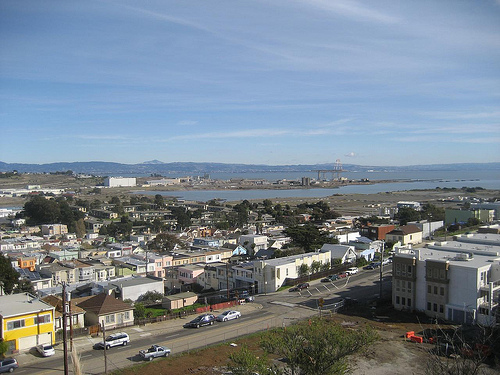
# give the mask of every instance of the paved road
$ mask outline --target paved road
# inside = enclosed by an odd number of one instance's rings
[[[320,297],[325,301],[324,309],[342,298],[349,297],[361,300],[370,300],[379,296],[379,270],[363,271],[347,279],[338,280],[333,283],[322,283],[318,280],[310,281],[310,289],[299,292],[290,292],[286,291],[256,296],[256,302],[242,305],[236,308],[243,313],[240,319],[195,329],[182,328],[183,324],[194,316],[138,327],[129,327],[124,329],[131,337],[130,344],[124,347],[114,347],[107,351],[107,367],[109,372],[141,361],[138,351],[154,344],[164,345],[171,349],[173,354],[208,346],[221,342],[229,342],[240,336],[274,327],[288,325],[297,320],[305,319],[318,314],[317,302]],[[62,344],[56,350],[56,355],[48,358],[41,358],[33,353],[25,353],[17,356],[20,366],[16,374],[35,374],[40,375],[63,374]],[[101,374],[105,372],[104,351],[93,349],[94,344],[102,340],[102,338],[81,337],[73,341],[80,356],[85,374]],[[390,295],[390,280],[383,282],[385,296]]]

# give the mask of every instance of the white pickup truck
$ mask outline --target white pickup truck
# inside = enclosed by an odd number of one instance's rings
[[[151,347],[146,350],[141,350],[140,349],[139,354],[144,360],[148,360],[151,361],[155,358],[160,357],[166,357],[171,353],[171,349],[162,346],[156,345],[152,345]]]

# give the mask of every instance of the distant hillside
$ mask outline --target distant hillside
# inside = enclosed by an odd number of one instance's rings
[[[83,162],[64,162],[45,164],[0,163],[0,172],[10,172],[15,170],[21,173],[47,173],[72,171],[75,173],[102,176],[162,174],[166,176],[170,174],[202,175],[206,173],[220,172],[225,173],[272,172],[308,171],[322,169],[334,169],[335,164],[295,165],[266,165],[211,163],[183,162],[166,163],[156,160],[137,164],[125,164],[99,161]],[[500,171],[500,163],[458,163],[453,164],[414,165],[410,166],[364,166],[352,164],[344,164],[342,169],[350,171],[366,171],[370,170],[379,171],[432,171],[489,170]]]

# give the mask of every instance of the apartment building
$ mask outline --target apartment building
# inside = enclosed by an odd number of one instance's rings
[[[500,289],[500,235],[496,234],[471,235],[455,237],[453,241],[432,243],[423,248],[415,249],[410,245],[395,247],[395,254],[393,258],[393,278],[392,303],[396,309],[418,310],[424,312],[429,316],[448,320],[459,323],[477,323],[487,325],[491,325],[498,321],[498,312]]]

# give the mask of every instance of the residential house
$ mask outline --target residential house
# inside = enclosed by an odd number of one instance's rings
[[[84,320],[85,310],[77,306],[72,299],[69,303],[69,312],[67,322],[67,330],[70,330],[70,327],[77,328],[83,328],[85,325]],[[63,304],[62,299],[58,296],[52,295],[48,295],[40,299],[55,308],[55,314],[54,323],[56,331],[63,329]]]
[[[77,282],[78,278],[75,268],[67,267],[62,264],[58,262],[53,263],[45,264],[38,265],[38,271],[42,277],[48,277],[52,278],[52,284],[55,285],[60,284],[64,282],[70,284]]]
[[[178,266],[178,280],[182,285],[198,283],[198,279],[204,272],[205,264],[191,264],[193,265]]]
[[[54,322],[54,307],[42,301],[28,293],[20,293],[0,296],[0,317],[1,337],[9,346],[9,352],[28,350],[33,347],[40,344],[53,344],[55,339]]]
[[[50,288],[53,286],[53,282],[52,277],[42,277],[38,271],[30,271],[29,269],[15,268],[19,274],[21,279],[29,280],[35,291],[41,289]]]
[[[417,244],[422,243],[423,238],[422,237],[422,230],[417,226],[413,224],[408,224],[400,227],[391,231],[386,234],[386,241],[395,243],[400,241],[402,245],[411,244]]]
[[[114,329],[129,326],[134,324],[134,317],[133,313],[134,309],[131,305],[120,300],[109,294],[102,293],[98,295],[89,297],[83,297],[80,299],[75,299],[76,305],[84,310],[85,310],[85,325],[88,326],[104,324],[105,329]]]
[[[68,233],[68,230],[67,225],[63,224],[45,224],[47,225],[42,225],[41,228],[42,235],[47,236],[62,236]]]
[[[353,246],[336,244],[324,244],[320,250],[320,252],[330,252],[331,256],[331,264],[340,263],[340,264],[349,263],[355,263],[357,258],[357,254]]]
[[[249,254],[253,254],[261,249],[266,249],[268,246],[268,237],[264,235],[249,234],[247,235],[241,235],[239,239],[239,244],[243,245],[249,252]]]
[[[385,240],[385,238],[386,234],[395,229],[395,225],[391,224],[372,224],[374,225],[369,225],[365,226],[360,229],[360,235],[368,238],[372,240]]]

